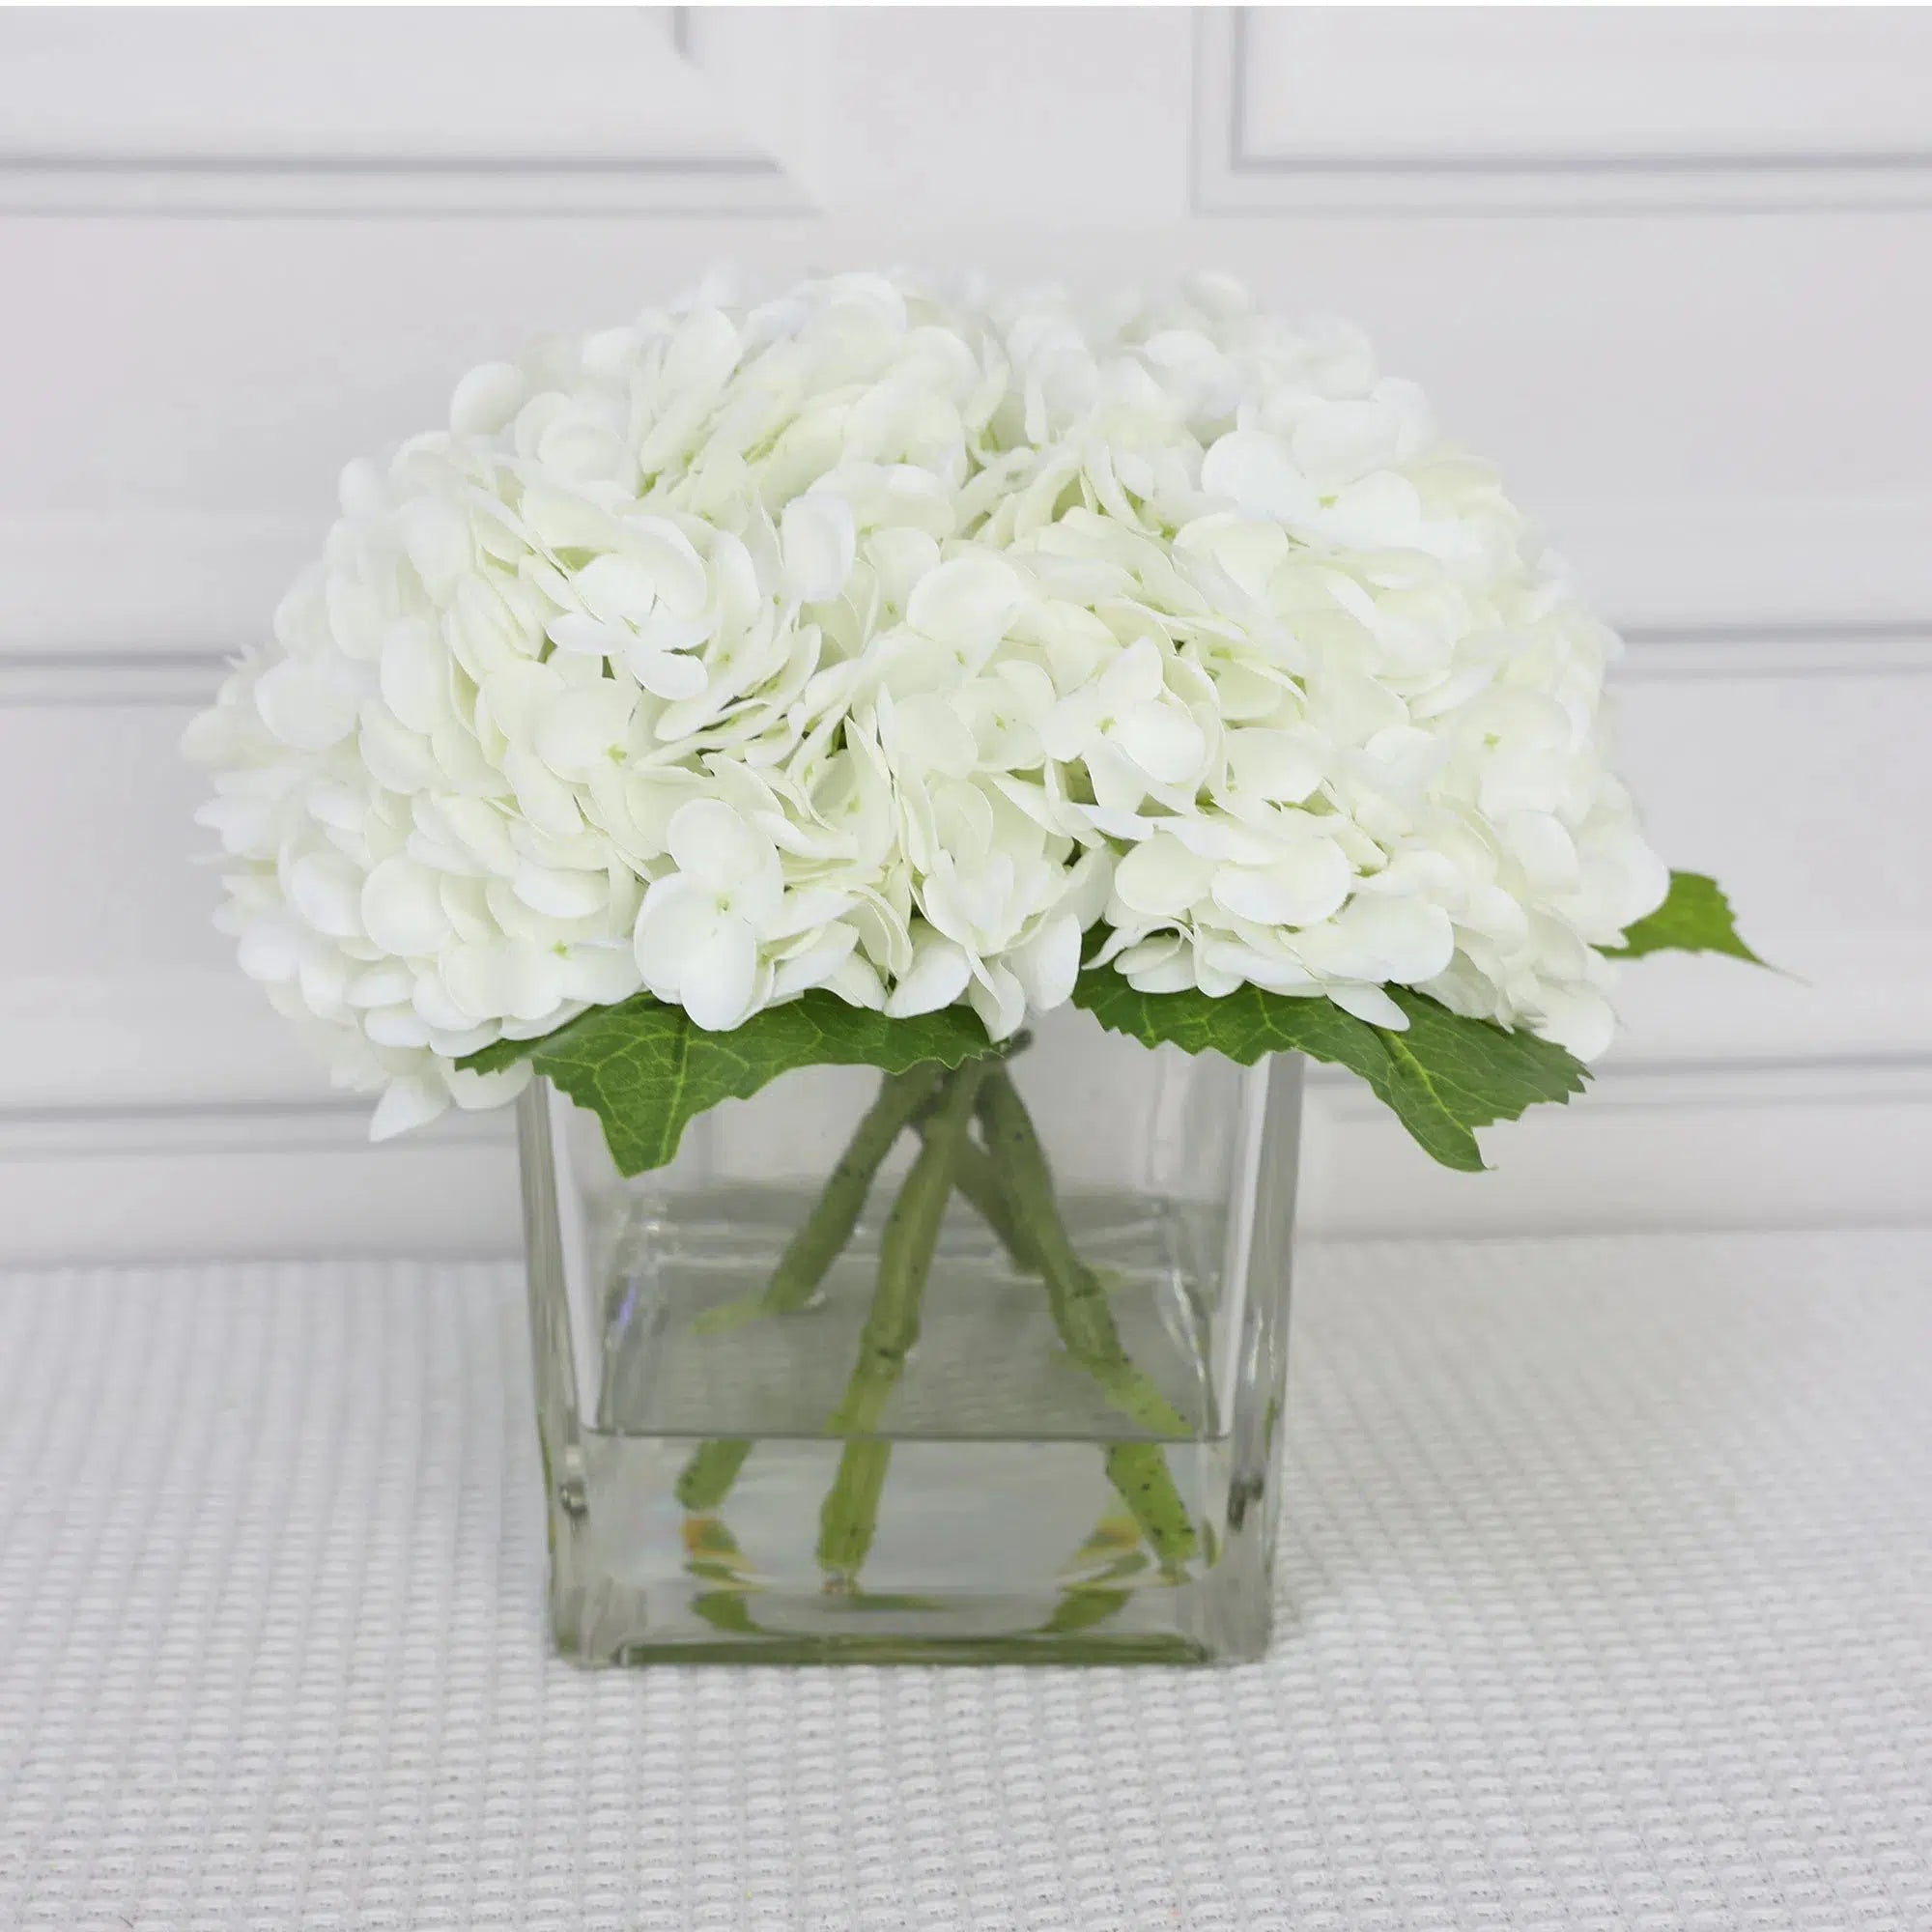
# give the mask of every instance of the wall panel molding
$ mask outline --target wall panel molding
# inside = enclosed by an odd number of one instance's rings
[[[1659,1227],[1879,1225],[1924,1219],[1932,1206],[1913,1183],[1932,1161],[1932,1055],[1880,1059],[1606,1066],[1582,1100],[1484,1136],[1493,1171],[1471,1177],[1435,1168],[1363,1090],[1323,1068],[1308,1087],[1301,1223],[1307,1236],[1495,1235]],[[369,1145],[364,1103],[322,1100],[299,1104],[0,1110],[0,1262],[370,1252],[514,1253],[519,1237],[513,1126],[508,1112],[448,1117],[412,1137]]]
[[[721,36],[686,8],[471,10],[460,22],[435,9],[402,8],[248,17],[246,9],[17,15],[0,26],[0,101],[7,109],[0,144],[0,212],[43,214],[559,214],[581,213],[772,214],[806,211],[810,201],[780,156],[739,123],[728,62],[714,59]],[[103,30],[119,37],[118,59],[101,63],[94,46]],[[769,38],[796,42],[797,31],[776,23]]]
[[[284,1103],[206,1101],[136,1106],[87,1105],[0,1110],[0,1163],[32,1164],[36,1162],[193,1154],[216,1156],[244,1151],[298,1156],[330,1153],[381,1156],[392,1144],[371,1144],[367,1131],[373,1099],[333,1097]],[[484,1113],[452,1113],[396,1148],[510,1145],[515,1137],[508,1110]]]
[[[1920,102],[1932,78],[1932,32],[1906,10],[1883,10],[1850,46],[1838,10],[1795,10],[1781,22],[1766,8],[1690,17],[1691,10],[1452,10],[1231,7],[1204,10],[1196,18],[1192,206],[1197,213],[1593,213],[1875,208],[1932,205],[1932,152]],[[1510,109],[1486,122],[1470,77],[1490,70],[1512,94]],[[1561,117],[1567,93],[1577,95],[1565,126],[1524,128],[1525,106],[1546,99],[1551,119]],[[1478,125],[1467,128],[1431,108],[1460,88]],[[1648,97],[1662,73],[1685,109],[1627,98],[1638,88]],[[1717,102],[1731,107],[1733,124],[1710,133],[1704,118]],[[1741,74],[1739,51],[1771,53]],[[1418,143],[1415,123],[1434,118],[1433,137]],[[1415,47],[1421,34],[1459,46]],[[1791,98],[1793,76],[1812,99]]]
[[[1932,621],[1875,622],[1849,617],[1836,621],[1799,625],[1625,626],[1625,655],[1613,674],[1618,683],[1684,678],[1820,679],[1888,675],[1932,675]]]
[[[379,1158],[423,1148],[513,1146],[515,1135],[510,1109],[447,1114],[431,1125],[396,1141],[371,1144],[367,1130],[374,1098],[330,1096],[291,1102],[184,1101],[178,1104],[0,1107],[0,1164],[173,1154],[221,1154],[242,1150],[290,1155],[348,1153]],[[1545,1109],[1538,1121],[1583,1114],[1897,1105],[1932,1108],[1932,1053],[1748,1056],[1703,1060],[1616,1060],[1594,1069],[1588,1091],[1561,1116]],[[1338,1067],[1316,1065],[1308,1073],[1309,1103],[1325,1118],[1351,1122],[1381,1122],[1387,1111],[1364,1084]]]
[[[171,706],[193,709],[211,700],[226,668],[228,654],[216,652],[123,652],[83,648],[54,652],[0,649],[0,707],[100,708],[114,706]]]

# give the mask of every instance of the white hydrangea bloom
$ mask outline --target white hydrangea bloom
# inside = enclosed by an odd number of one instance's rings
[[[996,303],[853,274],[737,309],[697,300],[471,372],[455,389],[448,427],[343,476],[341,521],[275,615],[273,647],[238,665],[188,744],[217,777],[204,818],[232,861],[223,923],[281,1009],[320,1024],[346,1084],[385,1088],[378,1132],[500,1097],[517,1080],[463,1074],[457,1058],[645,989],[718,1030],[815,986],[899,1016],[967,1001],[996,1037],[1067,998],[1084,953],[1149,988],[1325,994],[1366,1020],[1400,1027],[1392,983],[1596,1055],[1612,1032],[1605,946],[1662,899],[1667,878],[1605,762],[1601,684],[1615,639],[1580,607],[1485,468],[1440,441],[1415,387],[1379,375],[1362,338],[1335,322],[1290,328],[1220,279],[1096,319],[1051,293]]]

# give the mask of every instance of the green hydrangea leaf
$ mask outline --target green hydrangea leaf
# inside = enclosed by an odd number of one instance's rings
[[[1659,908],[1628,928],[1623,947],[1600,949],[1608,956],[1637,956],[1662,951],[1718,952],[1762,966],[1767,963],[1739,936],[1727,897],[1712,877],[1691,872],[1672,871],[1667,896]]]
[[[1393,1032],[1357,1019],[1324,998],[1288,996],[1247,984],[1220,998],[1199,992],[1143,993],[1111,968],[1091,968],[1081,975],[1072,997],[1104,1026],[1151,1045],[1171,1043],[1190,1052],[1213,1051],[1245,1065],[1275,1052],[1299,1051],[1317,1060],[1345,1066],[1364,1079],[1427,1152],[1449,1168],[1478,1172],[1485,1166],[1472,1129],[1520,1115],[1537,1102],[1562,1102],[1583,1088],[1586,1069],[1563,1048],[1525,1034],[1455,1014],[1436,1001],[1403,988],[1387,989],[1410,1022],[1406,1032]]]
[[[528,1041],[498,1041],[459,1063],[471,1071],[497,1071],[525,1058],[578,1103],[598,1113],[614,1162],[626,1176],[661,1167],[673,1158],[688,1122],[724,1099],[748,1097],[786,1071],[816,1065],[864,1065],[894,1073],[935,1061],[949,1067],[998,1050],[972,1010],[956,1007],[915,1017],[888,1018],[819,990],[759,1012],[731,1032],[708,1032],[694,1025],[681,1008],[641,995],[614,1006],[591,1009],[546,1037]]]

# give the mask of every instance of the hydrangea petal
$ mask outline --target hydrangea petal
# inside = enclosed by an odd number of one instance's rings
[[[1179,784],[1198,777],[1206,753],[1206,739],[1199,724],[1189,713],[1175,703],[1156,701],[1137,706],[1119,721],[1111,734],[1115,742],[1155,784]]]
[[[1354,1017],[1391,1032],[1406,1032],[1409,1025],[1408,1017],[1381,987],[1377,985],[1330,981],[1324,988],[1328,998]]]
[[[625,667],[643,688],[655,696],[673,701],[690,700],[702,695],[709,685],[709,674],[700,659],[680,652],[664,649],[639,639],[632,642],[624,652]]]
[[[1234,917],[1262,925],[1297,927],[1313,925],[1334,915],[1348,896],[1353,878],[1352,867],[1331,840],[1312,838],[1293,841],[1266,867],[1224,867],[1213,874],[1213,899]]]
[[[954,1002],[964,993],[972,978],[971,963],[961,946],[929,931],[915,942],[912,962],[888,996],[885,1009],[889,1016],[905,1017],[938,1009]]]
[[[1162,832],[1130,849],[1119,862],[1113,879],[1113,891],[1123,905],[1153,918],[1184,913],[1208,889],[1213,874],[1213,866],[1191,851],[1175,836]]]
[[[337,743],[355,727],[362,690],[361,680],[340,660],[291,657],[266,669],[254,687],[256,708],[272,737],[298,751],[322,751]]]
[[[906,620],[915,630],[950,647],[976,665],[1006,632],[1025,598],[1021,584],[1011,566],[992,556],[956,556],[938,565],[916,583],[906,606]]]
[[[471,369],[457,384],[450,401],[449,419],[452,432],[459,436],[490,436],[499,431],[512,420],[527,393],[527,380],[514,364],[496,360]]]
[[[289,899],[296,911],[319,931],[334,937],[355,938],[363,932],[360,899],[362,882],[353,865],[343,856],[331,853],[309,854],[296,860],[288,871]]]
[[[541,703],[534,716],[532,746],[540,761],[561,776],[580,778],[602,765],[621,759],[637,704],[636,693],[611,679],[602,680],[557,692]]]
[[[776,856],[769,841],[751,827],[734,808],[719,799],[697,798],[680,806],[668,826],[668,848],[682,873],[712,888],[726,888],[773,863]]]
[[[1203,491],[1227,500],[1248,515],[1291,524],[1311,520],[1319,506],[1318,495],[1307,477],[1296,467],[1290,452],[1278,438],[1259,430],[1236,430],[1220,438],[1206,453],[1200,473]]]
[[[399,856],[384,861],[370,872],[362,887],[360,904],[362,923],[372,942],[389,953],[407,957],[432,953],[452,936],[436,874],[411,858]]]
[[[727,915],[719,919],[706,938],[688,955],[680,982],[681,1002],[695,1024],[709,1031],[727,1031],[740,1024],[753,1009],[759,967],[756,934],[748,921]]]
[[[1041,1013],[1056,1009],[1070,999],[1081,962],[1082,923],[1076,913],[1067,913],[1044,922],[1032,938],[1006,957],[1024,992],[1029,1009]]]
[[[781,519],[781,546],[787,591],[804,603],[825,602],[838,595],[854,563],[858,530],[850,503],[832,492],[812,492],[794,499],[785,506]]]
[[[431,1122],[450,1107],[448,1087],[440,1080],[418,1076],[404,1076],[389,1082],[378,1103],[370,1124],[371,1141],[382,1142]]]

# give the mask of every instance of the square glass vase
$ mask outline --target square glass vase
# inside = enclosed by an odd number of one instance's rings
[[[598,1118],[540,1079],[518,1103],[536,1397],[550,1531],[552,1625],[561,1653],[586,1665],[675,1662],[1232,1662],[1257,1658],[1269,1636],[1301,1063],[1284,1056],[1252,1068],[1118,1037],[1072,1009],[1049,1016],[1018,1052],[958,1069],[803,1068],[694,1120],[672,1163],[627,1179],[611,1162]]]

